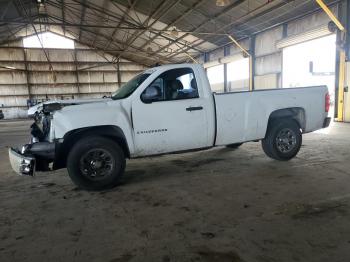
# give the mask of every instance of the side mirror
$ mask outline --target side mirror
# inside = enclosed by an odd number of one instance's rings
[[[159,93],[157,88],[153,86],[149,86],[149,87],[145,89],[143,93],[141,95],[141,100],[145,103],[151,103],[158,100],[159,97]]]
[[[142,102],[147,103],[145,104],[149,104],[153,102],[155,100],[153,99],[146,94],[144,93],[142,93],[141,98]]]

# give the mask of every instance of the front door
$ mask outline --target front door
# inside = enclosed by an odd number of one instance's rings
[[[144,90],[139,99],[134,100],[132,107],[135,143],[135,156],[141,156],[166,153],[208,147],[208,138],[205,100],[199,96],[196,81],[192,69],[188,68],[181,68],[179,69],[172,69],[163,73]]]

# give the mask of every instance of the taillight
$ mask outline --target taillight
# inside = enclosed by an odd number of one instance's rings
[[[329,112],[330,106],[330,96],[328,92],[327,93],[325,96],[325,112]]]

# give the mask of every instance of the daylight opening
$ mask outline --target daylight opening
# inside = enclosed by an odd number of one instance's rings
[[[329,114],[330,116],[334,116],[335,92],[335,72],[336,50],[336,34],[330,35],[306,42],[287,47],[283,49],[283,87],[285,88],[314,86],[321,85],[327,85],[331,99],[331,106]]]
[[[33,35],[25,38],[23,38],[23,46],[27,48],[51,48],[70,49],[74,49],[74,41],[65,37],[49,32],[45,32],[37,35]]]
[[[219,65],[207,68],[207,74],[209,82],[211,86],[212,91],[217,92],[224,92],[224,65],[222,64]]]

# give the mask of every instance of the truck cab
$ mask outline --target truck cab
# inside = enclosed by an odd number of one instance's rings
[[[164,67],[162,71],[158,72],[159,74],[150,78],[144,86],[135,92],[132,102],[133,133],[135,144],[135,155],[140,156],[157,154],[209,147],[213,146],[214,140],[215,122],[214,101],[207,78],[199,77],[204,73],[199,66],[187,65],[183,65],[175,68],[170,68]]]

